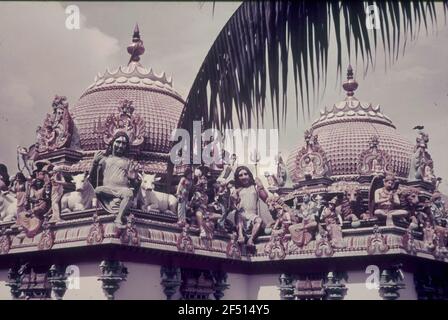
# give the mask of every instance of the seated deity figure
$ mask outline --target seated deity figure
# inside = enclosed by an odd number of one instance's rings
[[[126,157],[129,150],[129,137],[124,131],[118,131],[110,143],[105,153],[99,151],[95,154],[89,175],[92,185],[96,186],[95,191],[97,198],[104,208],[110,212],[117,213],[115,221],[116,225],[121,228],[124,227],[124,218],[127,214],[132,202],[136,185],[137,177],[136,171],[131,160]],[[102,185],[99,185],[100,180],[102,180]]]
[[[283,232],[288,233],[290,227],[292,223],[292,211],[290,207],[286,204],[284,202],[282,198],[276,195],[267,199],[267,204],[272,216],[275,221],[272,227],[272,233],[280,232],[281,233]]]
[[[303,169],[305,178],[308,180],[312,178],[315,172],[315,169],[314,164],[312,160],[309,156],[306,156],[304,159],[304,165]]]
[[[325,223],[326,230],[328,234],[331,245],[336,248],[340,248],[344,247],[342,236],[342,227],[341,229],[342,222],[342,218],[340,214],[336,211],[337,198],[335,197],[328,203],[328,207],[324,208],[322,213],[321,218]]]
[[[317,228],[317,217],[319,209],[318,205],[312,200],[310,194],[306,193],[303,196],[303,202],[300,207],[297,213],[293,218],[296,223],[290,226],[289,229],[291,236],[292,241],[301,248],[305,246],[313,239],[313,235]]]
[[[239,166],[235,171],[234,177],[235,189],[232,195],[237,212],[236,217],[236,221],[238,233],[238,242],[242,245],[247,237],[246,245],[250,247],[254,247],[254,243],[263,225],[263,219],[261,218],[260,201],[267,202],[268,194],[259,178],[254,178],[252,172],[245,166]]]
[[[401,209],[396,209],[396,207],[400,206],[400,201],[398,196],[397,191],[394,187],[396,180],[393,174],[387,174],[384,180],[384,187],[377,189],[374,194],[374,200],[375,208],[374,215],[381,218],[386,218],[386,225],[389,226],[395,225],[393,223],[393,217],[403,217],[408,215],[408,211]]]

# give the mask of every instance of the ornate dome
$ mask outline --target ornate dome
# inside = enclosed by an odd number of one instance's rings
[[[171,147],[169,139],[172,130],[176,128],[184,105],[183,98],[172,88],[172,80],[167,78],[165,73],[157,74],[151,69],[146,69],[139,62],[140,56],[146,51],[140,38],[138,26],[135,26],[132,44],[127,48],[131,57],[127,66],[121,66],[117,69],[112,71],[108,70],[103,74],[98,74],[93,84],[89,86],[71,110],[72,115],[78,135],[80,148],[84,151],[92,151],[105,148],[104,143],[98,133],[97,127],[109,116],[116,113],[122,101],[131,101],[133,108],[133,115],[143,118],[143,135],[144,141],[141,147],[141,151],[155,153],[168,153]]]
[[[397,131],[391,120],[382,113],[380,106],[360,101],[354,97],[354,92],[358,86],[357,82],[353,79],[353,72],[350,65],[347,74],[347,81],[342,85],[347,94],[346,99],[321,111],[320,116],[306,133],[306,145],[301,144],[290,153],[287,163],[292,179],[296,183],[306,178],[306,163],[313,163],[308,160],[305,164],[301,163],[301,157],[306,157],[306,153],[315,153],[317,161],[310,165],[317,167],[321,166],[321,173],[326,172],[326,176],[336,179],[355,179],[363,174],[373,173],[377,168],[382,171],[393,171],[398,177],[407,178],[409,174],[413,144],[401,135]],[[327,169],[322,166],[318,161],[327,162]],[[314,146],[310,140],[314,136]],[[309,169],[313,172],[313,166]]]

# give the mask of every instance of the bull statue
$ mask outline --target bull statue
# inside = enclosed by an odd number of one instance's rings
[[[137,207],[145,212],[149,212],[150,210],[167,211],[174,213],[178,213],[177,212],[178,199],[173,195],[167,193],[159,192],[154,190],[155,187],[154,182],[158,181],[162,179],[154,174],[139,173],[139,176],[142,181],[140,187],[137,197]]]
[[[5,191],[0,191],[0,222],[6,222],[15,220],[17,209],[17,200],[14,194],[8,191],[4,192]]]
[[[96,204],[96,198],[94,189],[88,179],[88,175],[86,173],[82,173],[72,177],[72,181],[75,185],[75,191],[64,194],[61,200],[61,213],[67,213],[77,211],[81,211],[93,208]]]

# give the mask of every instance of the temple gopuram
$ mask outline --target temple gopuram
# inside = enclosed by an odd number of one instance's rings
[[[237,155],[233,155],[218,165],[173,165],[170,159],[172,131],[179,126],[185,102],[173,87],[171,79],[143,66],[139,61],[145,50],[137,25],[131,43],[127,48],[130,58],[127,64],[100,74],[72,106],[63,95],[54,98],[31,146],[17,148],[19,173],[14,174],[0,163],[0,299],[236,299],[334,300],[351,299],[412,299],[435,300],[448,298],[448,236],[446,196],[438,191],[441,178],[436,176],[429,146],[429,137],[422,126],[415,126],[416,140],[408,142],[378,105],[358,100],[355,94],[358,84],[349,65],[343,87],[345,95],[342,101],[323,109],[285,161],[277,156],[277,173],[258,178],[248,166],[237,165]]]

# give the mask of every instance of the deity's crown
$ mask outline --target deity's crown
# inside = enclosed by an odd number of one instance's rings
[[[55,110],[59,108],[68,108],[68,104],[66,96],[61,96],[55,95],[55,98],[53,99],[52,106],[53,110]]]

